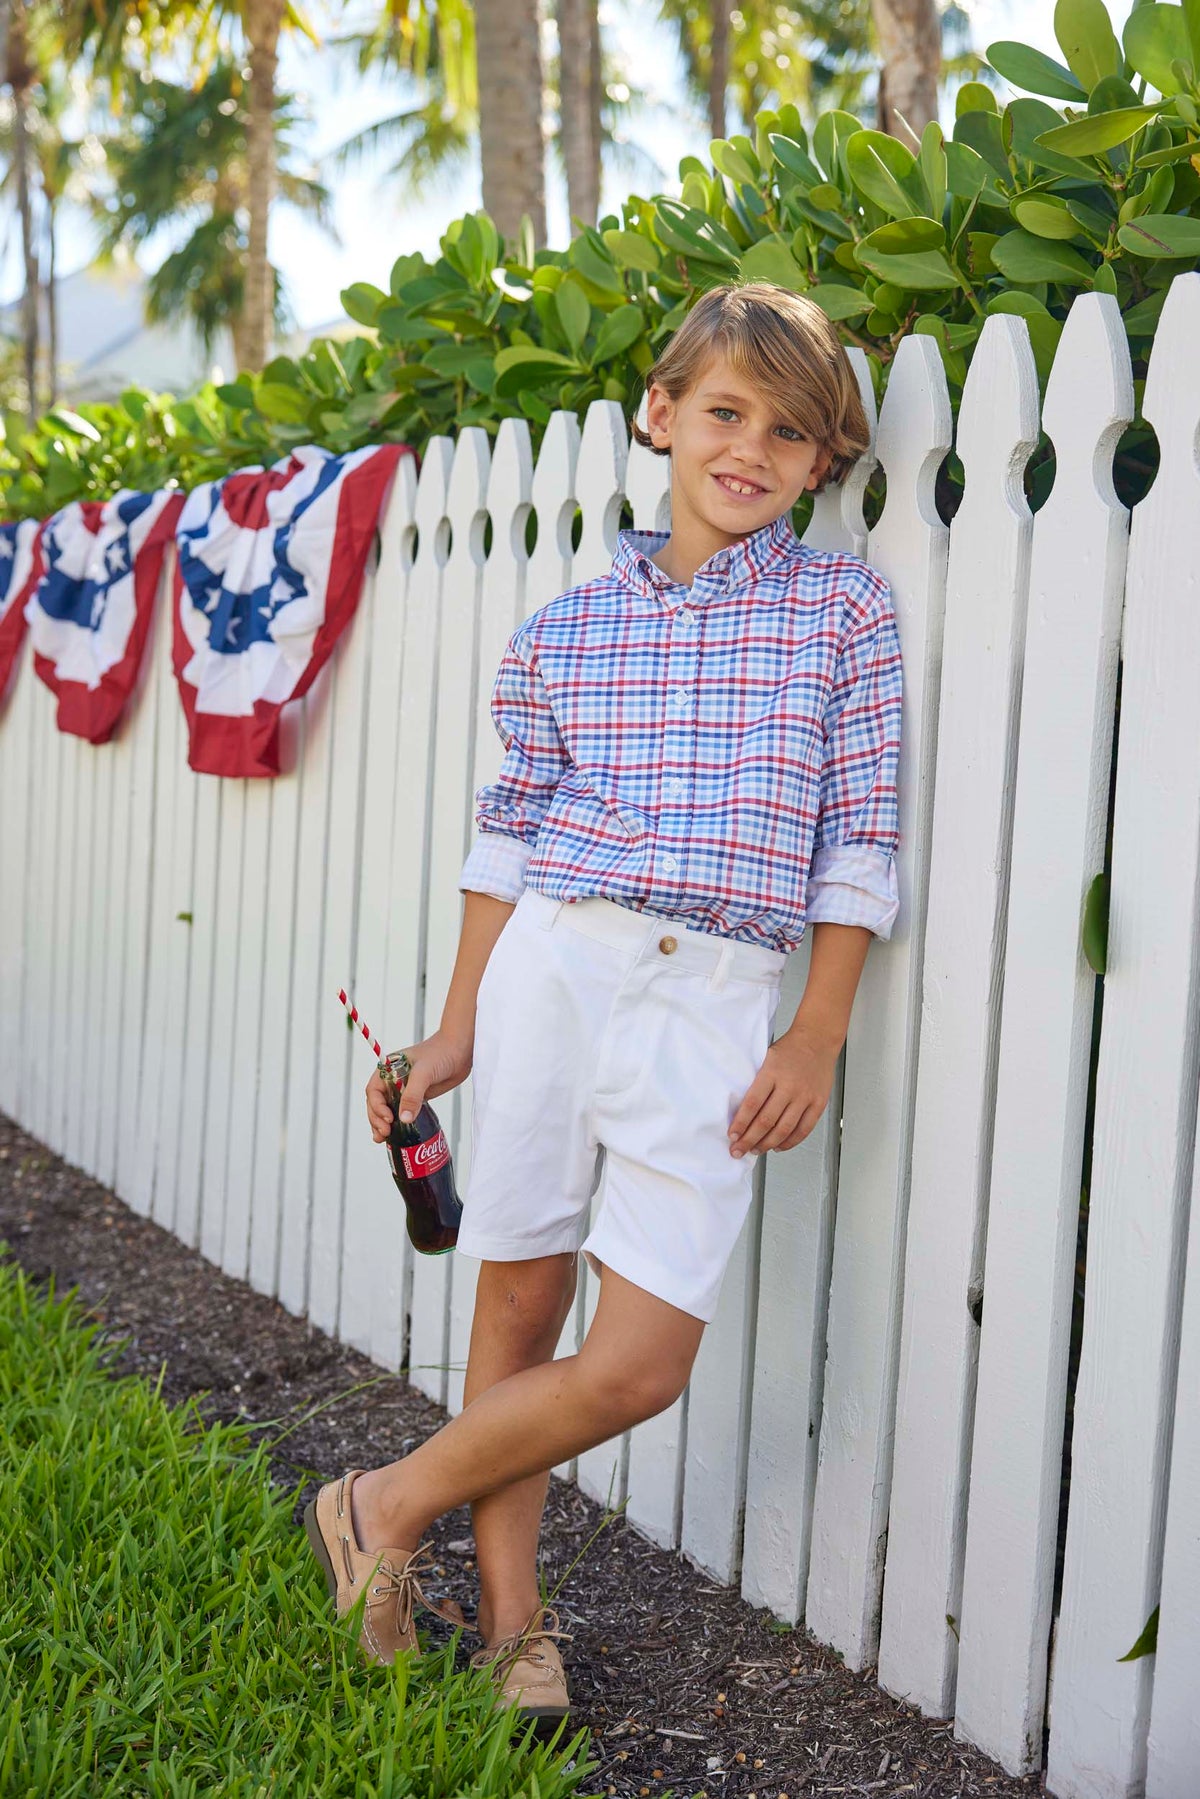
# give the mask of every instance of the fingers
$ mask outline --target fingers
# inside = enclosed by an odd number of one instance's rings
[[[731,1152],[736,1158],[748,1153],[759,1153],[769,1150],[791,1147],[805,1136],[820,1115],[821,1108],[816,1108],[815,1116],[805,1129],[800,1129],[812,1108],[803,1098],[788,1098],[775,1093],[766,1100],[744,1130],[735,1137],[731,1136]]]
[[[368,1119],[373,1139],[376,1143],[383,1142],[390,1133],[392,1122],[392,1111],[388,1101],[386,1089],[378,1074],[374,1074],[368,1083],[366,1093]]]

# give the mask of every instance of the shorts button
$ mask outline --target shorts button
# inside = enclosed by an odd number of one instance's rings
[[[661,952],[665,954],[673,953],[677,947],[677,940],[672,936],[667,935],[661,938],[658,945]]]

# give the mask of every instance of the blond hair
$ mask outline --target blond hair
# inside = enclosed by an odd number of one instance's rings
[[[789,424],[830,454],[830,465],[815,491],[841,479],[869,445],[869,426],[854,373],[832,321],[814,301],[769,282],[755,282],[710,288],[696,302],[645,377],[646,390],[654,382],[676,402],[692,390],[712,355],[724,354],[740,375],[773,399]],[[651,443],[649,433],[634,420],[630,427],[636,442],[661,454],[670,454]]]

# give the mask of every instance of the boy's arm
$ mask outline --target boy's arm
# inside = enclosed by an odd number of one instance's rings
[[[837,1061],[847,1033],[852,1006],[872,936],[889,937],[899,907],[894,863],[898,839],[896,779],[900,739],[901,675],[899,644],[888,585],[873,571],[865,571],[866,597],[840,657],[827,712],[818,819],[806,894],[806,924],[814,927],[806,988],[791,1025],[775,1042],[728,1128],[732,1155],[792,1147],[808,1135],[828,1104]]]
[[[525,868],[533,852],[540,826],[557,786],[570,762],[551,704],[523,627],[519,627],[508,645],[497,674],[491,699],[492,719],[506,751],[497,780],[479,789],[475,796],[478,833],[457,882],[461,891],[482,893],[515,903],[523,889]]]

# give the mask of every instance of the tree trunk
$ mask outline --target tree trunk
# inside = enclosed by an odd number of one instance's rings
[[[878,128],[901,139],[912,136],[919,140],[926,124],[938,117],[938,86],[941,69],[941,32],[937,0],[871,0],[880,58],[879,96],[877,106]]]
[[[711,12],[710,62],[709,73],[709,119],[710,133],[713,138],[724,138],[726,134],[726,101],[729,73],[730,0],[710,0]]]
[[[483,205],[510,244],[516,239],[523,214],[531,219],[535,246],[546,244],[542,111],[543,80],[538,0],[476,0],[475,10]]]
[[[247,118],[247,146],[249,231],[243,305],[244,333],[248,369],[257,373],[266,362],[274,336],[274,272],[268,259],[269,213],[275,185],[275,92],[278,40],[286,9],[286,0],[245,0],[243,18],[249,47],[250,77]]]
[[[560,111],[563,155],[566,166],[569,217],[585,225],[595,225],[599,210],[600,156],[599,108],[601,77],[599,62],[599,32],[596,0],[558,0],[557,12],[560,48]]]
[[[58,402],[58,345],[59,341],[56,242],[57,224],[56,197],[47,196],[47,277],[45,287],[47,325],[49,401],[51,407]]]
[[[38,415],[39,273],[32,216],[31,149],[27,100],[35,74],[28,57],[24,0],[11,0],[7,21],[5,77],[12,90],[14,105],[14,154],[18,213],[20,221],[24,274],[24,288],[21,307],[24,370],[27,390],[27,417],[31,428]]]

